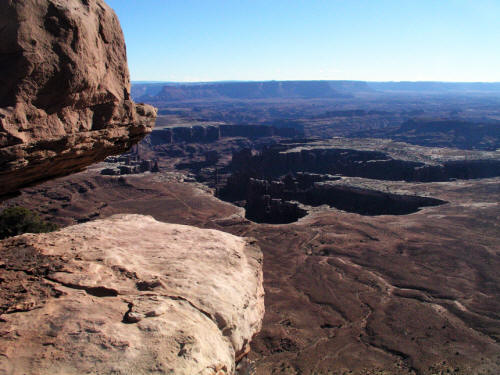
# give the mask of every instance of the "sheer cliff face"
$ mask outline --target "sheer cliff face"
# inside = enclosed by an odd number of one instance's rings
[[[116,14],[101,0],[27,0],[23,1],[5,0],[0,3],[0,115],[0,195],[11,193],[24,186],[43,180],[75,172],[109,155],[125,151],[149,132],[153,126],[156,113],[152,107],[133,103],[129,98],[130,86],[124,39]]]

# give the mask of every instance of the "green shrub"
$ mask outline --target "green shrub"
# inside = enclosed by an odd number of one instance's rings
[[[42,220],[38,215],[38,214],[24,207],[18,206],[7,208],[0,213],[0,239],[1,239],[25,233],[41,233],[50,232],[58,229],[58,225]]]

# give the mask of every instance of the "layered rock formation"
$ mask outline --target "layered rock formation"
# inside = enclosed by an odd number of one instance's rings
[[[365,215],[404,215],[418,212],[421,208],[445,204],[443,200],[417,195],[409,195],[404,191],[390,192],[381,182],[376,188],[374,184],[353,180],[358,178],[376,181],[436,182],[500,177],[500,152],[470,151],[465,154],[460,150],[423,147],[385,140],[334,138],[330,140],[311,142],[282,142],[263,147],[254,153],[249,147],[233,152],[229,169],[232,173],[226,177],[217,175],[217,179],[222,182],[217,188],[217,196],[246,208],[246,218],[261,223],[281,224],[294,222],[307,214],[304,205],[314,207],[325,205],[349,212]]]
[[[435,198],[403,194],[396,194],[373,189],[369,189],[351,185],[342,181],[332,181],[332,175],[315,175],[322,179],[318,183],[307,179],[307,177],[314,174],[300,173],[295,177],[289,175],[271,181],[251,178],[247,174],[237,173],[228,178],[226,185],[219,192],[219,197],[225,200],[233,202],[245,207],[245,217],[256,222],[278,224],[294,222],[307,215],[308,211],[299,204],[315,207],[325,205],[349,212],[353,212],[363,215],[404,215],[414,213],[425,207],[441,205],[447,202]]]
[[[0,196],[39,181],[72,173],[111,154],[124,152],[151,130],[156,113],[153,107],[135,103],[129,98],[130,86],[124,39],[117,17],[103,0],[33,0],[19,1],[7,0],[0,3],[0,111]]]
[[[222,138],[231,137],[262,138],[275,136],[293,138],[303,136],[303,130],[287,127],[281,127],[258,125],[210,125],[206,126],[183,126],[160,129],[153,131],[146,141],[153,146],[165,144],[172,144],[185,142],[188,143],[207,143],[214,142]]]
[[[233,374],[236,359],[246,353],[252,336],[259,331],[264,311],[262,280],[262,254],[252,241],[214,230],[204,230],[181,225],[161,223],[150,217],[137,215],[118,215],[111,218],[68,227],[56,233],[33,235],[28,234],[5,240],[0,244],[2,286],[0,296],[0,374],[34,373],[41,374],[142,374],[149,373],[202,374]]]
[[[372,149],[362,148],[357,145],[344,145],[340,147],[326,144],[317,147],[313,144],[293,145],[280,144],[266,148],[254,155],[248,150],[243,150],[233,155],[232,164],[232,170],[247,173],[251,173],[256,177],[261,176],[274,177],[286,174],[304,171],[321,174],[340,175],[392,181],[415,181],[424,182],[447,181],[455,179],[471,179],[488,178],[500,176],[500,152],[471,152],[467,155],[455,158],[440,154],[438,149],[414,146],[417,150],[428,153],[418,158],[413,158],[411,146],[403,143],[395,143],[389,146],[385,145],[377,145],[375,140]],[[370,145],[371,141],[367,140],[365,145]],[[332,141],[340,142],[340,138]]]

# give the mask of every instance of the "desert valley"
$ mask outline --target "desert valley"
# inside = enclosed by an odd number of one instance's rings
[[[255,238],[264,255],[264,280],[266,312],[261,332],[255,337],[250,355],[259,374],[440,374],[494,374],[499,367],[498,291],[500,162],[498,125],[495,107],[477,109],[475,95],[412,93],[398,112],[387,112],[388,104],[374,110],[369,103],[359,104],[359,96],[341,98],[345,105],[339,109],[338,99],[310,98],[225,99],[201,98],[149,103],[159,107],[159,123],[150,135],[126,155],[109,158],[81,173],[24,190],[7,204],[24,206],[39,212],[45,219],[63,226],[104,218],[117,213],[148,214],[161,221],[215,229],[241,236]],[[475,114],[473,119],[447,113],[459,103],[467,103],[463,111]],[[336,109],[329,114],[322,111],[329,105]],[[480,93],[493,102],[497,96]],[[418,101],[418,115],[410,113]],[[227,112],[228,119],[216,118]],[[241,118],[260,119],[247,122]],[[381,138],[367,138],[371,133]]]

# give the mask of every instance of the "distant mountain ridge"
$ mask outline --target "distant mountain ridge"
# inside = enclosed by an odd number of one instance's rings
[[[338,81],[334,84],[330,81],[265,81],[261,82],[220,82],[177,84],[168,83],[163,85],[156,83],[138,83],[132,85],[132,95],[140,100],[151,101],[177,101],[205,99],[203,100],[239,99],[243,100],[250,99],[286,99],[290,98],[301,99],[352,97],[351,92],[371,90],[365,82],[343,81]]]
[[[132,95],[135,100],[150,102],[169,102],[199,100],[236,100],[263,99],[322,99],[351,97],[362,93],[373,94],[380,93],[395,94],[399,93],[416,94],[473,94],[500,95],[500,83],[470,82],[373,82],[358,81],[323,81],[234,81],[182,83],[178,82],[132,82]]]

